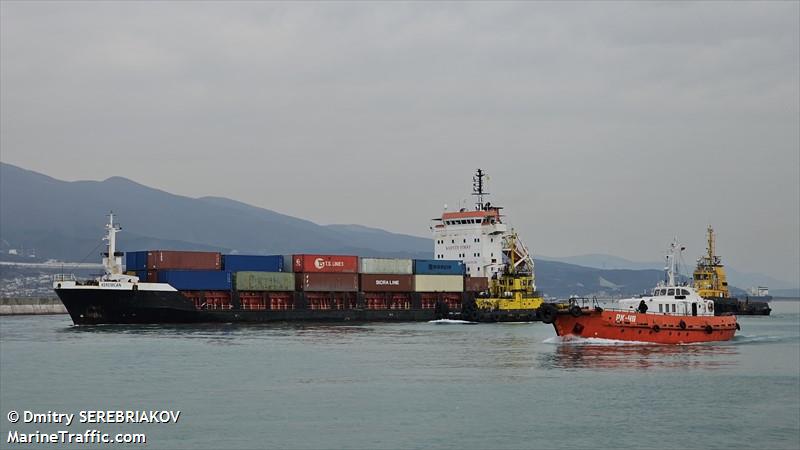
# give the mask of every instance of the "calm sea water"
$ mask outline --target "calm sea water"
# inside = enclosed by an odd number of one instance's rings
[[[54,432],[61,430],[147,433],[147,448],[276,448],[299,449],[358,448],[456,448],[460,449],[509,448],[800,448],[800,302],[773,302],[773,317],[740,317],[742,331],[729,343],[678,346],[557,343],[551,326],[540,324],[371,324],[348,326],[314,325],[124,326],[74,327],[67,316],[0,317],[0,447],[7,447],[8,430]],[[103,425],[10,424],[6,418],[10,410],[73,412],[84,410],[181,410],[178,424]]]

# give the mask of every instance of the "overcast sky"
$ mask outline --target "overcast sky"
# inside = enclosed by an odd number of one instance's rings
[[[480,166],[490,174],[489,190],[536,254],[556,256],[603,252],[636,260],[657,261],[676,233],[687,245],[689,262],[704,251],[704,229],[709,222],[718,230],[720,255],[730,266],[800,283],[800,11],[798,2],[610,3],[369,3],[11,2],[1,2],[0,118],[1,160],[66,180],[103,179],[117,174],[154,187],[189,196],[219,195],[322,223],[356,223],[428,237],[429,219],[469,197],[471,173]]]

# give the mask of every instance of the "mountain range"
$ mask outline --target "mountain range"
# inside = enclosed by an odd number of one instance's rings
[[[78,262],[93,262],[99,260],[106,213],[112,209],[126,229],[119,235],[118,248],[125,250],[158,249],[187,249],[256,254],[313,253],[355,254],[365,256],[432,258],[432,239],[395,233],[359,225],[323,225],[222,197],[186,197],[145,186],[122,177],[112,177],[102,181],[65,181],[5,163],[0,163],[0,260],[31,259],[20,255],[35,250],[36,260],[55,259]],[[536,258],[537,286],[551,296],[600,294],[619,295],[638,293],[650,288],[664,276],[659,265],[637,265],[620,258],[598,255],[574,259]]]

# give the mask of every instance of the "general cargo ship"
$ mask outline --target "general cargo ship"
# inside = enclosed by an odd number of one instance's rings
[[[537,311],[542,301],[535,289],[533,260],[519,236],[502,222],[501,208],[484,201],[484,173],[479,169],[473,179],[473,194],[477,198],[475,210],[444,211],[431,227],[435,240],[434,259],[395,259],[359,257],[354,255],[328,255],[304,254],[263,256],[162,250],[119,252],[116,247],[116,235],[120,230],[111,213],[106,228],[107,251],[103,256],[104,275],[92,280],[77,280],[71,276],[60,276],[54,280],[54,289],[76,325],[147,323],[318,321],[426,321],[440,319],[459,319],[481,322],[538,320]]]

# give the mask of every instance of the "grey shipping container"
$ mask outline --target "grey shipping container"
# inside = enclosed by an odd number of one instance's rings
[[[282,254],[283,262],[283,272],[294,272],[293,254],[284,254],[283,256]]]
[[[459,275],[414,275],[414,288],[415,292],[463,292],[464,286],[464,281],[463,276]]]
[[[234,281],[236,290],[243,291],[291,291],[295,290],[295,273],[273,272],[243,271],[234,273]]]
[[[413,273],[413,260],[409,259],[370,258],[365,258],[361,257],[359,267],[359,272],[363,274],[391,274],[404,275]]]

